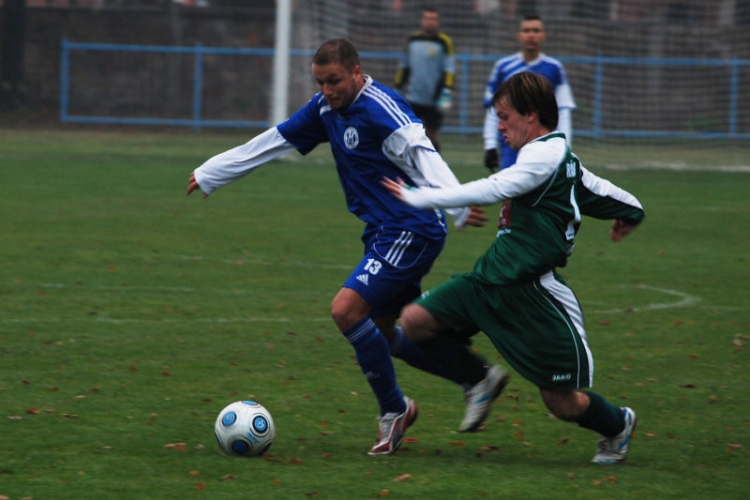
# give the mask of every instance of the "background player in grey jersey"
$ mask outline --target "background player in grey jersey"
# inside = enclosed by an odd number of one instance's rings
[[[468,350],[466,340],[481,330],[487,335],[504,358],[516,371],[539,387],[543,401],[556,417],[602,434],[594,463],[613,464],[625,460],[637,415],[629,408],[618,408],[594,392],[581,390],[592,386],[593,379],[593,358],[588,346],[580,303],[555,268],[566,266],[583,215],[615,220],[610,237],[616,242],[631,232],[643,219],[644,213],[638,200],[630,194],[586,170],[567,145],[563,134],[556,132],[558,116],[557,105],[552,87],[544,77],[525,71],[508,79],[493,96],[493,104],[499,118],[499,129],[508,143],[520,153],[514,167],[457,187],[407,189],[397,182],[382,180],[392,193],[414,207],[447,207],[502,202],[497,234],[491,246],[476,263],[473,271],[456,277],[424,295],[402,311],[402,324],[407,336],[436,359],[470,381],[479,381],[484,375],[483,362]],[[486,397],[486,404],[491,404],[493,397]]]
[[[405,92],[405,96],[417,116],[423,123],[428,137],[432,142],[436,150],[440,149],[438,138],[438,133],[443,121],[443,113],[449,110],[452,103],[452,91],[455,68],[453,43],[449,36],[439,31],[440,21],[438,11],[432,7],[423,10],[421,22],[422,31],[413,32],[408,39],[405,52],[394,80],[396,88]]]

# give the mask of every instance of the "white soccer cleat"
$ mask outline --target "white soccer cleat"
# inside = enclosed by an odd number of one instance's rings
[[[460,432],[473,432],[477,430],[486,419],[490,412],[491,406],[510,381],[510,377],[504,370],[497,366],[490,366],[487,370],[485,378],[475,385],[467,389],[465,393],[466,408],[464,418],[459,429]]]
[[[377,439],[374,445],[368,454],[372,456],[383,455],[389,455],[395,452],[403,442],[404,436],[406,429],[412,425],[417,418],[418,414],[418,405],[411,399],[404,395],[404,401],[406,405],[406,410],[402,413],[387,413],[379,417],[379,427]]]
[[[625,423],[625,427],[621,433],[612,438],[602,437],[598,444],[598,452],[592,460],[596,464],[609,465],[621,463],[626,460],[630,442],[632,435],[635,430],[637,421],[637,417],[634,411],[627,407],[622,408],[624,413]]]

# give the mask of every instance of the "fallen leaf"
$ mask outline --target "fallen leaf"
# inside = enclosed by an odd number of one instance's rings
[[[327,459],[327,458],[331,458],[332,456],[332,454],[327,452],[322,455],[322,458]]]
[[[560,440],[559,439],[558,444],[563,445],[565,445],[569,443],[569,439],[568,438],[564,438]]]
[[[31,414],[37,414],[39,413],[39,409],[35,407],[31,407],[33,408],[29,408],[26,413]]]
[[[567,476],[569,479],[574,480],[576,477],[574,473],[568,473]]]
[[[618,480],[616,476],[608,476],[604,478],[604,480],[605,482],[614,483],[618,482]]]
[[[198,476],[200,474],[199,471],[193,470],[189,472],[189,475],[192,476]]]
[[[418,443],[421,441],[417,438],[409,437],[411,438],[405,438],[403,439],[403,443]]]
[[[741,445],[739,444],[727,444],[727,449],[731,451],[736,450],[741,448]]]
[[[410,474],[406,473],[408,474],[403,474],[393,479],[393,482],[401,482],[405,480],[410,479],[412,478],[411,474]]]
[[[282,484],[280,480],[277,478],[273,478],[272,481],[275,484],[280,485]]]
[[[484,445],[480,447],[480,451],[494,451],[498,449],[498,446],[494,445]]]
[[[693,389],[697,387],[693,384],[680,384],[679,387],[682,388],[689,389]]]
[[[288,461],[288,463],[293,464],[299,464],[303,463],[303,460],[299,458],[290,458]]]
[[[448,443],[452,446],[456,446],[457,447],[464,446],[465,444],[465,442],[463,441],[456,441]]]
[[[196,489],[201,490],[205,490],[206,488],[206,486],[202,483],[196,483],[195,486]]]
[[[523,433],[520,431],[519,431],[515,433],[515,437],[518,439],[521,439],[523,437]]]
[[[305,493],[306,496],[310,498],[312,498],[318,495],[318,492],[316,491],[312,491],[314,492],[309,492]]]
[[[380,491],[380,496],[388,496],[390,492],[388,489],[384,489]]]
[[[236,478],[236,476],[231,474],[227,474],[223,476],[222,477],[221,479],[225,481],[235,480]]]

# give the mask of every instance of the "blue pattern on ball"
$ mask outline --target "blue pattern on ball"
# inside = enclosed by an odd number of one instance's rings
[[[248,443],[242,440],[237,440],[231,443],[231,447],[234,453],[239,455],[243,455],[247,453],[249,449]]]
[[[268,422],[265,417],[261,416],[256,416],[253,420],[252,424],[255,431],[261,434],[265,433],[268,429]]]
[[[237,418],[237,416],[235,412],[231,411],[225,414],[222,418],[222,425],[228,427],[232,425],[236,422]]]

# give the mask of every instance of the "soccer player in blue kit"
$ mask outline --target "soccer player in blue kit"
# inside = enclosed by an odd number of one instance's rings
[[[543,22],[538,15],[528,13],[520,23],[517,36],[521,49],[518,53],[498,60],[492,69],[484,95],[484,105],[487,110],[483,131],[485,155],[484,164],[492,172],[512,166],[517,159],[517,152],[506,143],[498,132],[498,119],[491,102],[493,96],[502,83],[518,72],[528,71],[542,75],[552,84],[557,102],[559,119],[558,130],[565,134],[568,145],[572,144],[572,122],[571,113],[576,107],[563,65],[556,59],[541,52],[541,47],[546,38]]]
[[[426,275],[443,247],[447,231],[445,216],[441,210],[411,208],[393,197],[381,183],[382,178],[400,178],[415,186],[458,186],[459,181],[429,141],[421,124],[406,101],[394,91],[363,74],[356,48],[346,39],[334,39],[324,43],[314,54],[312,69],[319,91],[309,102],[284,122],[262,133],[246,143],[211,158],[191,174],[187,194],[200,189],[205,197],[217,189],[246,175],[259,166],[296,149],[304,155],[322,143],[330,143],[348,209],[365,223],[363,236],[364,256],[332,301],[331,314],[338,328],[354,348],[357,360],[378,401],[380,408],[378,437],[369,455],[387,455],[395,452],[403,441],[404,433],[417,417],[418,409],[415,401],[403,395],[397,383],[391,355],[404,360],[407,364],[462,385],[467,406],[461,430],[475,430],[487,416],[490,404],[499,394],[507,382],[507,376],[500,367],[488,366],[482,382],[464,385],[465,381],[454,376],[406,338],[396,323],[402,307],[421,294],[421,278]],[[486,219],[481,208],[464,207],[450,211],[457,227],[482,225]]]

